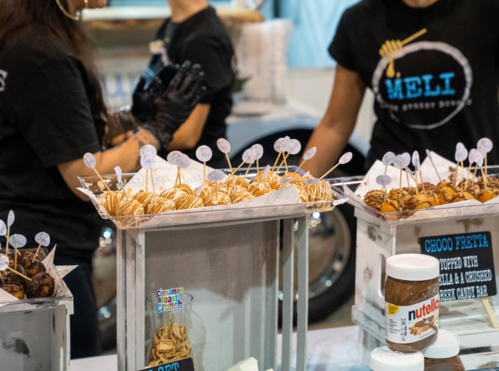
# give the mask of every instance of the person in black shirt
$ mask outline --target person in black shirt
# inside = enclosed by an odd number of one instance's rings
[[[200,102],[186,122],[179,129],[174,135],[168,150],[180,150],[190,157],[195,159],[196,148],[201,145],[208,145],[213,151],[213,157],[209,165],[213,167],[221,167],[226,165],[223,153],[216,150],[216,141],[220,138],[224,138],[226,131],[226,119],[230,114],[232,106],[232,91],[235,79],[235,59],[233,47],[229,36],[224,26],[213,9],[206,0],[168,0],[171,10],[171,18],[166,20],[157,32],[156,41],[151,43],[151,48],[155,53],[151,60],[148,71],[149,76],[159,75],[166,65],[170,67],[188,60],[201,65],[205,74],[205,83],[207,90]],[[141,94],[145,82],[143,78],[137,88],[134,101],[141,101],[137,95]],[[131,112],[140,118],[141,109],[140,104],[134,105]]]
[[[98,354],[98,333],[97,312],[91,279],[91,258],[97,246],[103,222],[86,197],[75,188],[80,186],[77,176],[92,175],[93,171],[84,166],[83,155],[88,151],[95,155],[98,172],[110,175],[118,164],[124,172],[136,171],[140,166],[139,149],[146,144],[153,144],[157,149],[168,146],[173,134],[191,113],[204,91],[202,85],[203,75],[198,65],[184,64],[166,91],[155,100],[155,115],[137,133],[117,147],[102,152],[107,115],[96,72],[86,38],[79,23],[73,19],[76,12],[84,7],[84,0],[2,0],[0,15],[0,128],[0,218],[6,220],[9,210],[15,210],[16,220],[12,232],[24,234],[33,248],[34,235],[42,231],[48,232],[53,242],[58,245],[55,258],[56,264],[78,264],[78,268],[65,279],[74,296],[75,311],[71,319],[71,349],[73,358],[93,356]],[[88,7],[106,6],[105,0],[88,0]]]
[[[470,1],[466,0],[364,0],[345,11],[328,52],[338,62],[333,92],[327,112],[311,138],[308,147],[317,146],[319,155],[305,165],[316,177],[324,174],[339,156],[353,130],[366,86],[375,93],[375,111],[377,118],[372,135],[371,146],[366,164],[367,168],[388,151],[397,153],[418,151],[423,155],[428,148],[453,161],[457,142],[463,142],[468,149],[475,148],[479,139],[486,136],[499,144],[499,108],[498,104],[499,60],[499,0]],[[489,163],[499,164],[498,151],[489,152]]]

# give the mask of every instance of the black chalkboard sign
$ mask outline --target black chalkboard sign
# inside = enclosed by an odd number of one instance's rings
[[[440,259],[440,302],[472,299],[493,296],[497,294],[497,290],[495,276],[491,232],[477,232],[473,233],[426,237],[420,239],[421,253]]]
[[[143,369],[140,371],[195,371],[194,367],[193,360],[192,358],[187,358],[182,360],[181,360],[170,363]]]

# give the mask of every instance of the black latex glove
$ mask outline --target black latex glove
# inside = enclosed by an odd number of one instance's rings
[[[191,66],[191,62],[185,62],[179,70],[171,82],[167,90],[159,97],[154,100],[155,108],[155,115],[153,120],[145,124],[144,128],[152,132],[163,146],[167,148],[172,139],[174,133],[188,118],[206,90],[204,86],[204,74],[198,64]]]
[[[162,83],[160,79],[156,76],[153,78],[151,83],[147,89],[145,89],[147,78],[142,75],[132,97],[133,101],[131,112],[136,119],[143,123],[147,122],[153,119],[155,112],[154,100],[161,95]]]
[[[155,76],[151,77],[149,75],[153,73],[150,69],[143,75],[142,75],[136,88],[133,94],[133,103],[131,111],[134,117],[139,121],[143,123],[149,122],[154,118],[155,110],[154,100],[159,97],[162,93],[168,89],[169,85],[178,71],[179,66],[167,65]],[[149,85],[147,81],[151,81]]]

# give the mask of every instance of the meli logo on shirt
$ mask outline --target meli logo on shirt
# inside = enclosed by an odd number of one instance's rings
[[[2,70],[0,70],[0,92],[6,91],[5,90],[6,84],[6,80],[8,73],[6,71]]]
[[[414,129],[433,129],[447,123],[467,105],[471,105],[470,95],[473,82],[472,70],[468,60],[458,49],[446,43],[426,41],[413,41],[425,34],[428,30],[424,29],[402,41],[398,40],[385,41],[379,52],[382,58],[379,62],[372,78],[372,87],[381,108],[386,111],[394,121]]]

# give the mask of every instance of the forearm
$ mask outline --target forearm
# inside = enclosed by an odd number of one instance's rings
[[[121,145],[105,151],[94,154],[96,161],[96,170],[101,174],[113,174],[115,166],[120,166],[124,173],[137,171],[140,167],[140,148],[148,143],[159,149],[159,144],[156,138],[147,130],[141,130],[128,140]],[[84,164],[83,159],[80,159],[59,165],[59,170],[69,188],[80,198],[85,199],[82,194],[76,188],[81,186],[78,180],[77,176],[86,176],[95,175],[95,172]]]
[[[336,129],[340,125],[332,126],[327,124],[324,119],[314,131],[307,145],[306,149],[317,147],[317,154],[310,160],[305,163],[302,168],[305,172],[309,171],[315,177],[319,178],[327,172],[337,161],[348,142],[351,133]]]

